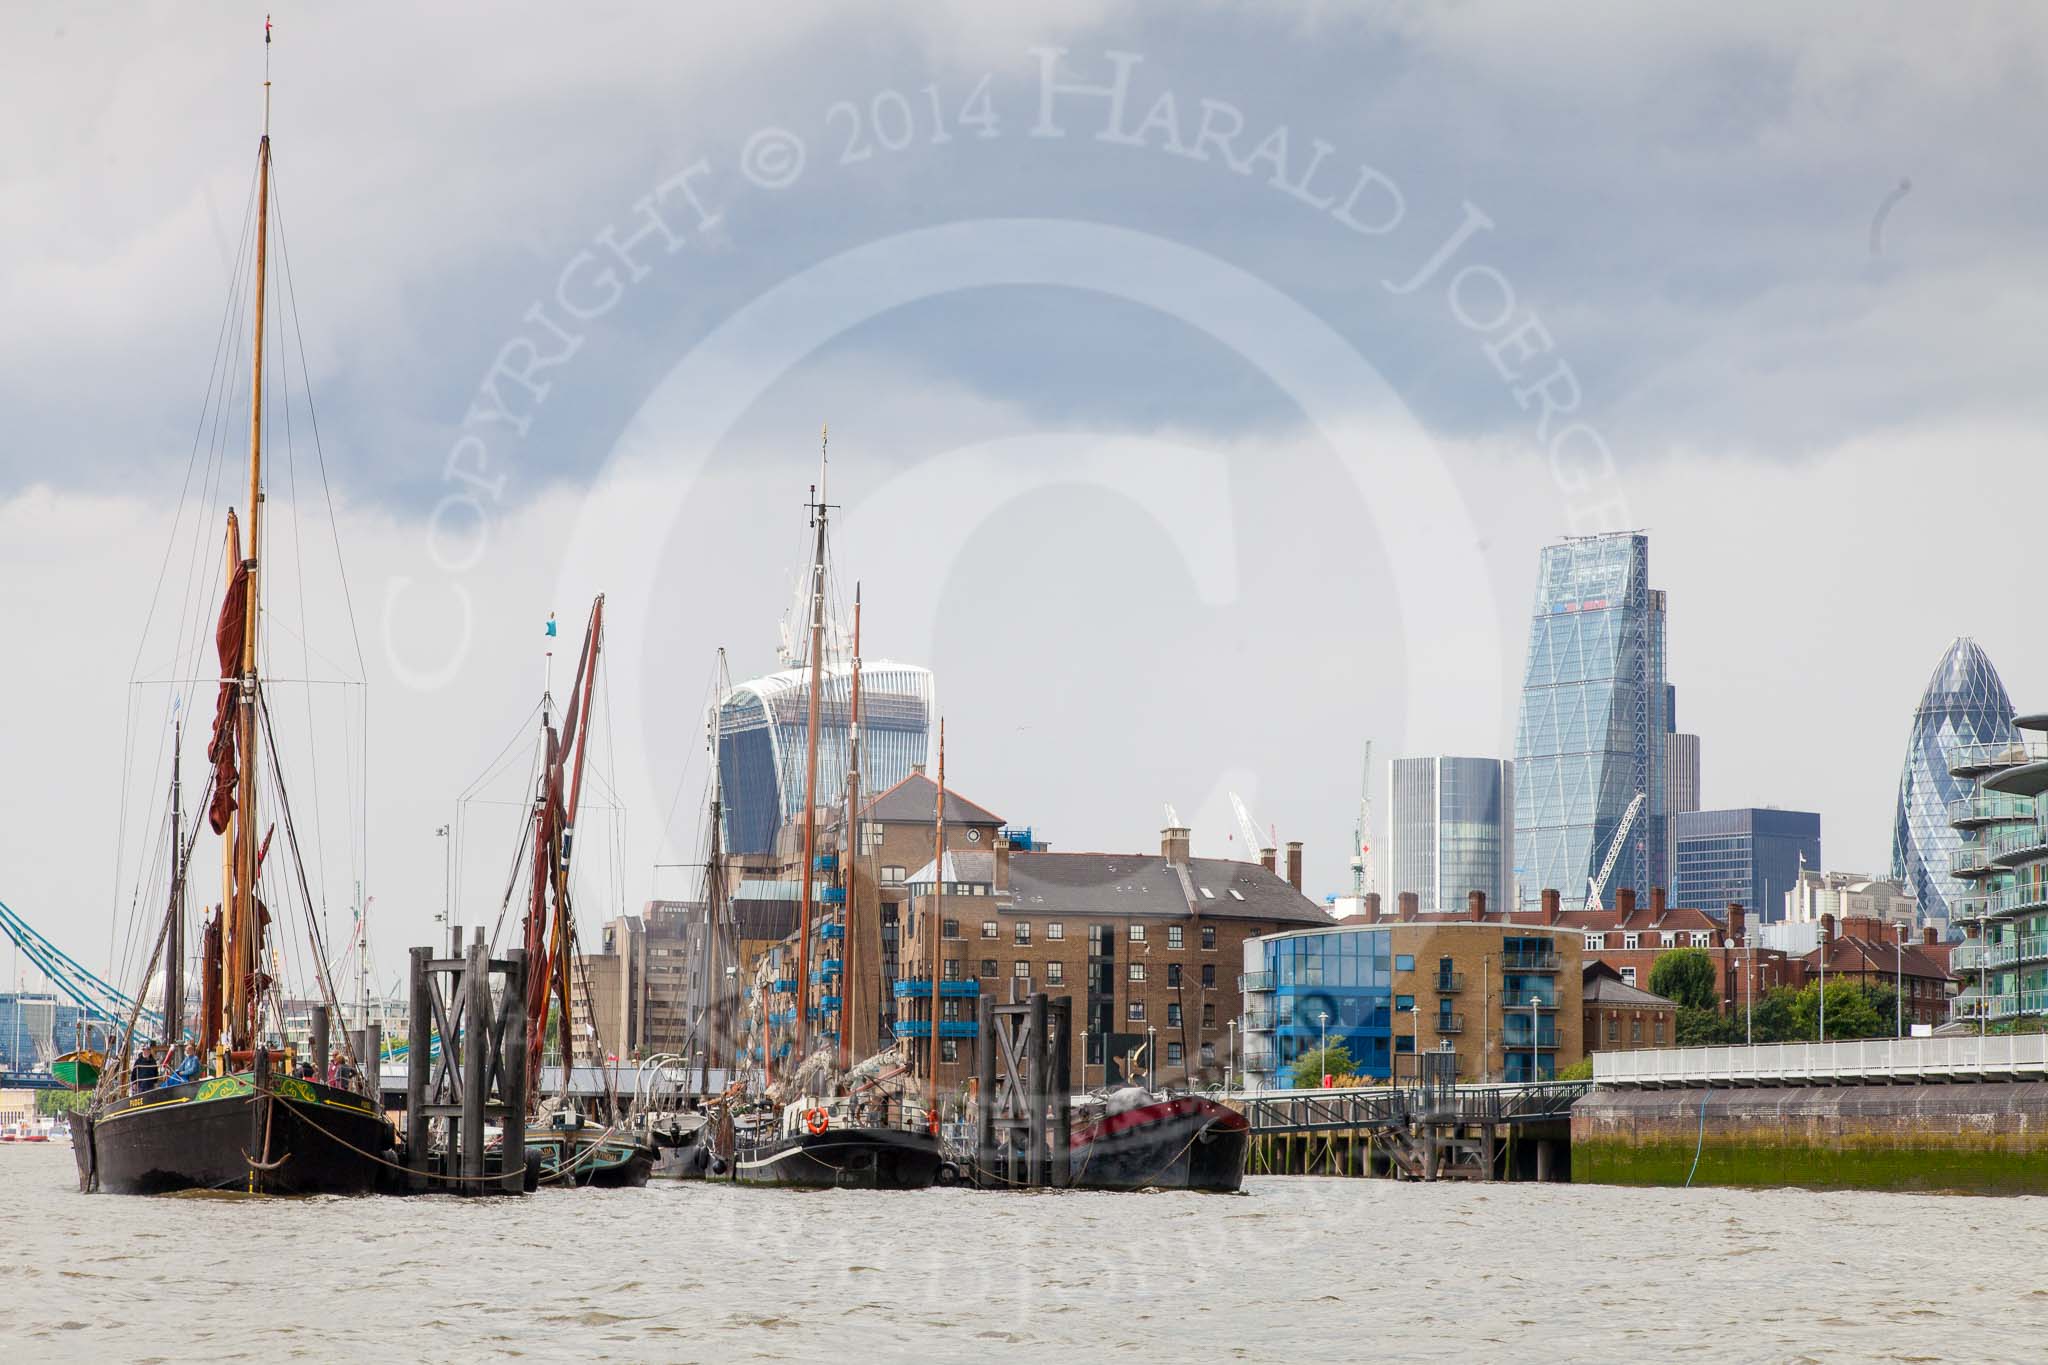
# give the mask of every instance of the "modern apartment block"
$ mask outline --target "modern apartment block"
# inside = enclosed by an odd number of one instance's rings
[[[1290,1088],[1295,1061],[1327,1042],[1341,1043],[1366,1077],[1412,1082],[1425,1070],[1420,1053],[1450,1059],[1437,1064],[1461,1083],[1547,1079],[1582,1056],[1580,933],[1447,916],[1430,921],[1350,922],[1258,937],[1244,944],[1244,1073],[1253,1087]]]
[[[1425,914],[1464,905],[1470,892],[1483,891],[1492,905],[1511,903],[1514,872],[1513,764],[1500,759],[1450,756],[1396,758],[1388,764],[1388,827],[1382,865],[1392,885],[1417,891]]]
[[[1782,917],[1784,893],[1797,885],[1802,869],[1821,865],[1821,819],[1818,813],[1766,808],[1682,812],[1671,818],[1671,843],[1676,857],[1671,898],[1678,905],[1719,907],[1734,903],[1757,908],[1758,917],[1767,923]]]
[[[2040,800],[2048,788],[2048,713],[2017,717],[2012,740],[1957,747],[1951,758],[1951,774],[1972,787],[1947,810],[1957,840],[1947,868],[1963,889],[1947,897],[1952,924],[1962,930],[1966,940],[1954,947],[1949,966],[1965,985],[1951,1003],[1950,1020],[1981,1024],[2048,1017],[2048,803]]]
[[[1578,897],[1601,869],[1629,807],[1643,797],[1607,886],[1608,892],[1628,887],[1641,897],[1667,881],[1666,771],[1671,693],[1665,678],[1665,595],[1649,586],[1648,537],[1639,533],[1614,533],[1568,540],[1543,549],[1532,620],[1515,756],[1515,850],[1521,901],[1532,906],[1541,888],[1558,888]]]

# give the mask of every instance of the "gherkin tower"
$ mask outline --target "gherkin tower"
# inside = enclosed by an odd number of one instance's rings
[[[1949,805],[1971,794],[1971,781],[1950,775],[1956,751],[1966,745],[2017,742],[2014,711],[2005,688],[1985,652],[1969,637],[1955,639],[1934,671],[1916,711],[1899,787],[1893,845],[1893,879],[1917,898],[1921,919],[1949,923],[1951,898],[1961,889],[1950,877],[1950,861],[1962,839],[1950,825]]]

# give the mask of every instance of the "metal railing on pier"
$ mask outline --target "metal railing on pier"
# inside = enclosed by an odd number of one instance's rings
[[[1511,1123],[1557,1121],[1567,1118],[1572,1104],[1592,1088],[1590,1081],[1567,1081],[1520,1085],[1468,1086],[1417,1089],[1412,1087],[1296,1092],[1271,1091],[1220,1097],[1246,1115],[1254,1135],[1302,1134],[1404,1127],[1419,1123]]]
[[[1594,1053],[1594,1085],[1604,1088],[1684,1088],[2048,1079],[2048,1034],[1860,1040],[1825,1043],[1786,1043],[1739,1047],[1704,1047]]]

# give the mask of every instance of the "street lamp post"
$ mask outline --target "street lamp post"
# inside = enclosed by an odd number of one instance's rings
[[[1236,1057],[1236,1036],[1237,1020],[1227,1021],[1228,1036],[1225,1063],[1224,1088],[1226,1095],[1230,1093],[1232,1073]]]
[[[444,824],[437,829],[436,834],[444,843],[444,906],[440,919],[444,927],[451,923],[452,907],[452,840],[450,836],[450,826]]]
[[[1530,1001],[1532,1034],[1531,1043],[1531,1068],[1529,1080],[1532,1085],[1540,1080],[1540,1008],[1542,1001],[1540,989],[1532,992]]]
[[[1897,927],[1897,937],[1895,945],[1896,961],[1895,1002],[1895,1030],[1896,1036],[1903,1038],[1905,1034],[1903,1015],[1903,947],[1907,925],[1901,924]]]
[[[1327,1028],[1329,1016],[1327,1012],[1319,1012],[1319,1020],[1321,1027],[1321,1038],[1320,1059],[1323,1077],[1327,1086],[1330,1074],[1329,1069],[1330,1064],[1327,1052]]]
[[[1157,1045],[1156,1040],[1157,1031],[1156,1026],[1148,1026],[1147,1032],[1148,1036],[1147,1059],[1148,1063],[1148,1090],[1156,1090]]]

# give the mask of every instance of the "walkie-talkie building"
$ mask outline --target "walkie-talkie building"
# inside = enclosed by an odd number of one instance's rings
[[[754,854],[771,852],[782,823],[802,813],[805,786],[810,675],[807,668],[792,668],[736,685],[718,702],[715,719],[724,816],[722,838],[728,854]],[[861,667],[861,707],[863,715],[863,791],[882,792],[928,761],[934,694],[932,673],[923,666],[871,659]],[[826,807],[843,800],[850,759],[852,668],[843,664],[824,667],[819,707],[817,800]]]
[[[1568,540],[1542,550],[1515,755],[1514,846],[1522,905],[1538,904],[1543,889],[1558,889],[1568,901],[1583,898],[1597,876],[1637,795],[1644,797],[1602,895],[1628,886],[1646,903],[1652,888],[1667,885],[1666,800],[1665,773],[1669,698],[1665,678],[1665,597],[1648,585],[1647,536],[1636,533],[1613,533]]]
[[[1951,920],[1951,899],[1965,889],[1951,878],[1951,862],[1964,840],[1951,823],[1951,807],[1972,793],[1972,781],[1952,773],[1958,753],[1966,747],[2017,743],[2013,706],[1999,676],[1984,651],[1970,638],[1955,639],[1932,674],[1915,714],[1898,792],[1893,849],[1893,879],[1916,899],[1922,921],[1947,926]]]

